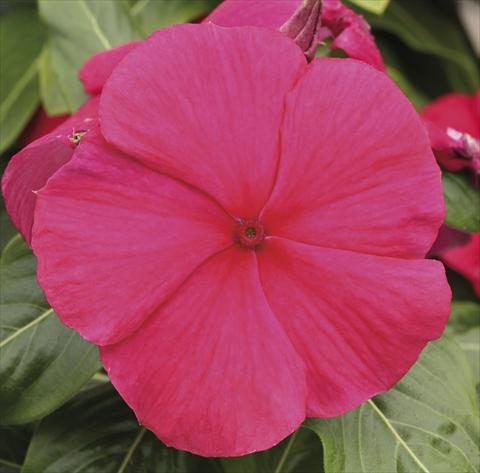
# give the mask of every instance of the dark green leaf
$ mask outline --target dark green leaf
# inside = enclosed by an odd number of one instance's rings
[[[131,6],[130,14],[138,25],[141,32],[146,36],[159,29],[171,25],[191,21],[212,9],[215,3],[210,0],[139,0]]]
[[[35,270],[35,259],[21,238],[17,236],[5,247],[0,260],[1,305],[0,342],[0,423],[5,424],[14,424],[25,423],[43,417],[61,405],[79,391],[82,387],[100,367],[96,347],[87,343],[77,334],[62,324],[52,310],[47,305],[43,294],[36,281]]]
[[[17,427],[5,426],[0,426],[0,473],[19,473],[32,435],[32,426],[18,426]]]
[[[208,460],[166,447],[151,434],[139,426],[130,410],[123,402],[110,385],[105,385],[83,392],[56,412],[41,421],[28,450],[22,473],[64,473],[68,472],[85,473],[185,473],[207,471],[212,471]]]
[[[444,172],[442,176],[443,192],[446,208],[446,214],[445,223],[450,226],[465,232],[476,232],[480,231],[480,192],[474,188],[467,178],[459,174]]]
[[[0,17],[0,153],[7,149],[13,143],[29,120],[39,104],[38,73],[39,59],[45,34],[43,26],[37,16],[35,8],[26,6],[19,8],[15,8],[6,15]]]
[[[316,436],[311,432],[304,428],[300,428],[299,430],[283,441],[277,446],[266,451],[236,458],[228,458],[220,459],[225,473],[309,473],[318,473],[323,472],[322,457],[322,449],[321,444]]]
[[[85,61],[95,52],[108,49],[139,37],[132,25],[130,18],[121,2],[114,0],[39,0],[39,8],[41,17],[48,27],[50,35],[49,50],[49,58],[52,69],[44,78],[53,77],[60,87],[62,96],[68,105],[70,112],[74,111],[84,102],[85,96],[82,86],[77,77],[78,71]],[[44,89],[50,87],[44,84]]]
[[[365,12],[365,18],[375,28],[393,33],[403,40],[411,48],[419,52],[435,55],[445,60],[445,72],[449,77],[453,86],[458,90],[475,93],[480,80],[478,66],[464,33],[456,18],[446,13],[442,8],[432,7],[432,3],[427,0],[392,0],[384,14],[379,16]]]
[[[480,466],[480,431],[478,406],[474,385],[466,359],[457,344],[446,338],[429,344],[419,360],[406,376],[390,391],[371,400],[355,410],[340,417],[329,419],[312,419],[306,422],[321,438],[324,446],[325,467],[326,473],[370,473],[374,472],[407,473],[477,473]]]

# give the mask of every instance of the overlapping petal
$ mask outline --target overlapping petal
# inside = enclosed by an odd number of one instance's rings
[[[381,54],[376,45],[368,24],[363,17],[342,4],[341,0],[322,0],[321,5],[321,40],[332,37],[333,41],[330,46],[333,49],[342,49],[349,57],[366,62],[382,72],[386,72]],[[278,29],[283,26],[302,4],[302,0],[225,0],[205,19],[221,26],[258,26]]]
[[[327,249],[273,237],[258,251],[260,275],[266,297],[273,311],[282,324],[290,339],[307,366],[308,401],[307,416],[324,417],[337,416],[355,407],[377,393],[387,390],[402,377],[415,361],[427,342],[440,336],[449,314],[450,292],[442,263],[429,260],[407,260],[359,254],[354,252]]]
[[[74,328],[86,339],[98,344],[113,343],[131,333],[166,299],[201,262],[216,252],[231,244],[234,222],[217,204],[198,192],[146,168],[107,145],[101,136],[90,135],[85,138],[72,160],[59,171],[38,194],[32,245],[38,260],[38,278],[48,300],[64,323]]]
[[[306,67],[305,59],[297,46],[278,32],[254,28],[222,28],[210,23],[201,25],[179,25],[157,32],[127,56],[115,70],[103,90],[100,111],[101,126],[106,139],[125,152],[154,168],[184,180],[213,196],[231,213],[244,218],[256,216],[271,191],[279,152],[279,129],[283,116],[284,98]]]
[[[110,76],[115,68],[125,56],[139,45],[142,41],[133,41],[108,50],[98,52],[92,55],[85,63],[79,71],[79,78],[82,82],[86,93],[90,95],[95,95],[100,93],[106,81]]]
[[[76,132],[86,132],[98,126],[97,116],[99,100],[94,98],[88,101],[80,108],[78,112],[50,133],[36,140],[12,157],[2,178],[2,191],[5,201],[6,208],[13,222],[26,241],[30,243],[37,191],[44,186],[49,178],[71,159],[76,147],[72,140],[72,135]]]
[[[271,447],[298,427],[305,417],[305,389],[304,366],[267,303],[259,282],[255,253],[248,249],[234,247],[213,257],[191,276],[170,301],[162,307],[131,337],[117,344],[101,347],[101,357],[112,382],[125,400],[135,411],[141,424],[154,431],[159,438],[168,445],[206,456],[236,456]]]
[[[319,59],[312,63],[310,69],[287,98],[286,115],[282,130],[282,156],[274,192],[264,212],[263,219],[268,233],[322,246],[388,256],[411,258],[423,257],[432,245],[444,215],[440,176],[440,171],[434,160],[427,135],[413,107],[394,84],[385,75],[358,61],[347,59]]]

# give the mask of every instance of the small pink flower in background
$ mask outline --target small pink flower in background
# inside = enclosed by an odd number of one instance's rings
[[[424,108],[421,114],[429,133],[435,154],[440,164],[449,171],[459,171],[465,169],[471,170],[478,180],[480,176],[480,89],[475,96],[456,94],[450,94],[439,98]]]
[[[318,59],[307,65],[302,50],[278,31],[258,28],[225,28],[206,24],[177,26],[160,31],[131,51],[114,71],[100,94],[99,125],[86,129],[71,159],[38,191],[32,246],[38,258],[38,277],[48,299],[62,321],[99,346],[109,378],[143,424],[168,445],[207,456],[236,456],[271,447],[296,429],[306,416],[325,417],[340,415],[390,387],[406,373],[428,341],[440,336],[449,313],[450,292],[441,263],[423,258],[433,242],[444,215],[440,177],[424,128],[409,102],[385,75],[358,61],[346,59]],[[61,142],[69,147],[69,134]]]
[[[422,117],[428,130],[435,155],[440,164],[450,171],[460,171],[466,169],[473,171],[476,178],[480,177],[480,89],[475,96],[456,94],[451,94],[438,98],[422,110]],[[431,250],[431,255],[440,258],[451,268],[466,277],[472,284],[476,292],[480,297],[480,233],[467,234],[443,225],[440,231],[437,240]]]

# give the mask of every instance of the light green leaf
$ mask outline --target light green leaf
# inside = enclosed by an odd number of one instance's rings
[[[56,412],[42,420],[33,437],[21,473],[64,473],[68,472],[83,473],[99,472],[106,473],[173,473],[208,472],[214,473],[208,460],[166,447],[152,434],[139,426],[133,414],[109,384],[83,392]]]
[[[390,0],[351,0],[351,2],[359,6],[364,9],[373,13],[377,15],[382,15],[388,7]]]
[[[450,226],[465,232],[476,232],[480,231],[480,193],[478,189],[474,189],[471,183],[463,175],[444,172],[442,176],[443,193],[445,201],[446,211],[445,223]]]
[[[480,384],[480,304],[470,301],[452,301],[450,318],[446,328],[446,333],[450,334],[457,342],[464,351],[471,364],[475,384]]]
[[[306,424],[319,435],[324,445],[325,469],[326,473],[368,473],[377,472],[400,473],[477,473],[480,466],[480,434],[479,413],[474,384],[468,366],[468,362],[456,343],[446,338],[429,344],[409,373],[390,391],[367,402],[355,410],[337,418],[327,419],[310,419]]]
[[[48,27],[50,36],[49,50],[52,72],[60,87],[61,93],[68,105],[70,111],[74,112],[85,100],[85,95],[81,84],[77,77],[79,69],[90,56],[95,52],[111,48],[139,37],[132,25],[131,20],[122,3],[115,0],[39,0],[39,9],[41,17]]]
[[[171,25],[191,21],[212,9],[215,3],[210,0],[139,0],[131,6],[130,13],[143,35],[146,36],[159,29]]]
[[[26,6],[17,8],[5,15],[0,17],[0,153],[4,151],[13,143],[29,120],[39,104],[38,78],[38,67],[41,50],[45,35],[44,28],[38,18],[34,8]]]
[[[393,33],[401,39],[411,48],[419,52],[435,55],[448,61],[445,68],[445,72],[451,80],[450,82],[458,88],[458,81],[461,81],[462,88],[466,92],[476,93],[480,79],[478,65],[460,25],[452,18],[445,15],[441,9],[432,7],[428,0],[392,0],[382,17],[365,12],[365,18],[375,28]]]
[[[35,258],[21,238],[17,236],[4,248],[0,262],[0,316],[0,423],[5,424],[14,424],[25,423],[43,417],[61,405],[79,391],[82,387],[100,367],[97,348],[84,341],[78,334],[61,324],[54,312],[47,305],[43,294],[36,281],[35,270]]]
[[[48,115],[53,116],[67,114],[70,112],[70,107],[67,100],[63,94],[59,80],[52,65],[50,49],[48,43],[44,47],[40,60],[39,70],[40,90],[40,94],[43,107]]]
[[[224,458],[220,460],[225,473],[306,473],[319,473],[323,472],[322,448],[318,438],[311,432],[303,427],[283,441],[278,445],[266,451],[261,452],[236,458]]]

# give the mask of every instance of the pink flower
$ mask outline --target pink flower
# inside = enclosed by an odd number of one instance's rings
[[[322,0],[321,5],[320,30],[317,40],[322,41],[328,38],[333,37],[330,49],[342,49],[349,57],[358,59],[371,65],[380,71],[385,72],[383,60],[370,31],[370,27],[364,18],[343,5],[340,0]],[[204,21],[210,21],[221,26],[258,26],[279,29],[286,25],[297,9],[301,8],[303,0],[224,0]],[[309,4],[315,3],[316,0],[309,0]]]
[[[206,24],[174,26],[156,33],[126,56],[105,84],[100,100],[99,126],[87,130],[73,156],[38,192],[32,244],[38,259],[38,277],[48,299],[63,322],[100,347],[101,358],[112,382],[142,423],[168,445],[206,456],[235,456],[271,447],[299,427],[305,416],[337,416],[390,387],[405,374],[427,342],[441,335],[449,311],[450,293],[441,262],[423,259],[434,239],[444,215],[439,171],[422,124],[409,102],[385,75],[356,60],[320,59],[307,65],[302,51],[293,42],[274,30],[249,27],[227,28]]]
[[[475,96],[456,94],[450,94],[439,98],[423,109],[422,116],[430,136],[432,147],[438,160],[443,167],[450,171],[459,171],[465,169],[469,169],[473,171],[476,178],[480,177],[480,89]],[[443,225],[437,239],[431,251],[432,256],[438,257],[454,270],[466,277],[472,284],[476,292],[480,297],[480,232],[470,235]]]
[[[37,126],[35,141],[14,156],[10,162],[2,181],[2,191],[5,197],[6,205],[14,223],[26,241],[30,243],[37,190],[44,186],[49,178],[71,159],[80,141],[83,132],[96,125],[98,101],[90,100],[63,125],[52,132],[48,129],[43,130]],[[337,37],[330,47],[344,49],[350,56],[364,61],[383,71],[384,67],[379,51],[376,47],[368,25],[361,17],[342,5],[340,0],[324,0],[322,12],[322,26],[318,40],[322,40],[332,35]],[[300,0],[234,0],[226,0],[203,21],[226,26],[265,26],[278,29],[294,14],[297,7],[302,4]],[[100,94],[103,86],[115,68],[125,56],[139,45],[142,41],[133,41],[112,49],[94,54],[84,65],[78,73],[87,94],[93,96]]]
[[[452,94],[442,96],[425,107],[421,114],[427,127],[435,154],[440,164],[449,171],[458,171],[470,168],[477,180],[480,176],[480,89],[475,96]]]

